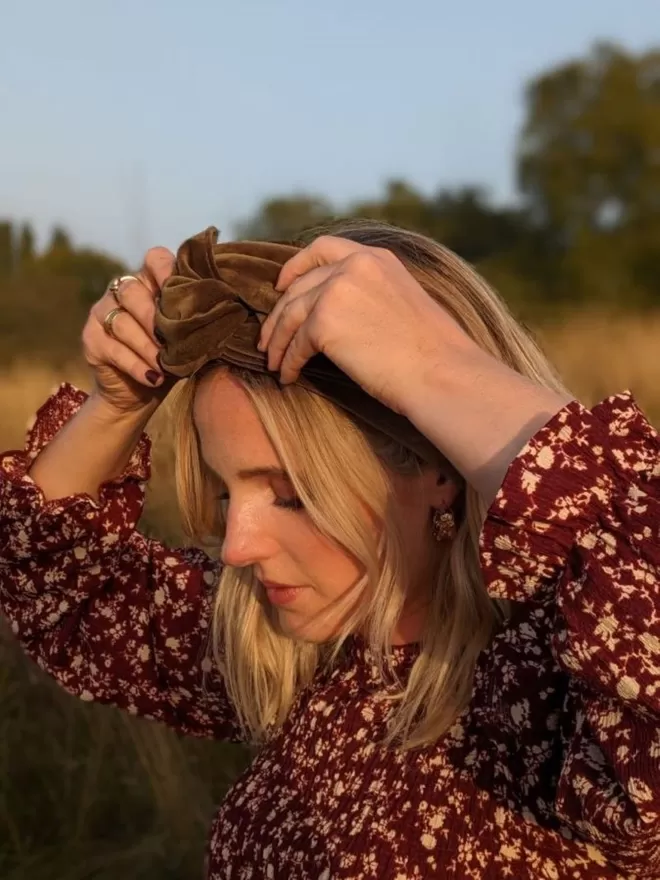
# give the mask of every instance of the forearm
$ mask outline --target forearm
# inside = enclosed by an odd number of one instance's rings
[[[157,408],[156,404],[135,413],[120,414],[113,410],[100,398],[92,395],[37,457],[28,474],[41,489],[48,501],[84,492],[96,499],[101,484],[120,475],[128,462],[148,421]]]
[[[569,395],[542,388],[470,344],[457,346],[449,356],[426,368],[419,381],[411,383],[412,390],[405,415],[451,462],[466,480],[475,488],[489,505],[495,497],[510,465],[529,439],[572,399]]]

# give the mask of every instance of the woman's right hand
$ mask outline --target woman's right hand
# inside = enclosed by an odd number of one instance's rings
[[[82,336],[84,356],[93,373],[95,385],[94,394],[118,414],[135,413],[155,409],[164,399],[175,381],[163,376],[157,357],[160,346],[154,335],[154,322],[157,296],[166,280],[172,273],[175,261],[174,254],[167,249],[158,247],[148,251],[142,268],[132,280],[125,281],[120,287],[118,295],[123,311],[116,316],[111,326],[116,339],[104,331],[103,322],[107,315],[119,305],[109,290],[91,309]]]

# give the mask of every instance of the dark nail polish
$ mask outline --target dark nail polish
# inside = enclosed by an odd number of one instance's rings
[[[161,377],[156,371],[152,370],[148,370],[145,374],[147,381],[153,385],[156,385]]]
[[[154,336],[158,342],[162,345],[165,345],[166,341],[165,337],[159,329],[155,329],[154,332]]]

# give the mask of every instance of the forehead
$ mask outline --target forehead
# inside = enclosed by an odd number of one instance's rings
[[[199,434],[203,457],[216,470],[219,463],[228,462],[233,469],[251,466],[264,466],[278,464],[278,459],[248,395],[238,380],[227,372],[217,371],[204,377],[200,382],[195,394],[193,417]]]

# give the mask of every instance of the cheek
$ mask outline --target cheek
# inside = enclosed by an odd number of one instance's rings
[[[316,588],[318,593],[327,598],[335,598],[343,593],[359,579],[361,572],[359,565],[346,551],[324,538],[308,523],[295,530],[295,540],[290,542],[286,549],[311,584]],[[293,529],[290,536],[293,537]]]
[[[426,544],[429,527],[425,514],[418,508],[413,508],[405,513],[401,521],[401,530],[404,543],[409,552],[415,551]]]

